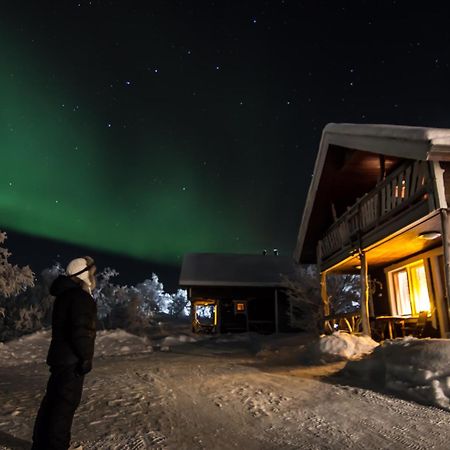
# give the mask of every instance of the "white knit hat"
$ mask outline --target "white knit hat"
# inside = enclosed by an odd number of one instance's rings
[[[81,258],[77,258],[70,261],[66,269],[66,274],[69,276],[75,276],[83,281],[87,284],[90,285],[89,273],[89,269],[94,266],[94,261],[91,257],[87,256]]]

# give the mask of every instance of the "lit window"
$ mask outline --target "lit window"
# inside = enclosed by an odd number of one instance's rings
[[[245,313],[246,309],[246,304],[243,302],[235,302],[235,313]]]
[[[396,313],[399,315],[416,315],[422,311],[430,311],[431,307],[425,268],[423,260],[410,264],[392,272],[393,290]]]

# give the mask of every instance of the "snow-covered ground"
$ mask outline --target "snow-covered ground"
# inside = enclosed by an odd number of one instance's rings
[[[381,346],[370,340],[338,333],[318,340],[306,335],[263,336],[252,334],[218,336],[194,336],[186,330],[182,332],[161,334],[151,339],[134,336],[120,330],[99,333],[96,344],[96,357],[93,372],[86,377],[83,399],[74,421],[73,440],[83,443],[85,449],[202,449],[215,450],[243,448],[247,450],[282,449],[450,449],[450,414],[447,410],[448,393],[449,341],[411,339],[390,341]],[[44,361],[49,341],[49,332],[42,332],[0,346],[0,448],[19,449],[29,448],[34,417],[44,390],[48,374]],[[412,397],[432,406],[410,401]],[[417,391],[429,393],[425,396],[417,396]],[[433,390],[440,395],[428,395]]]

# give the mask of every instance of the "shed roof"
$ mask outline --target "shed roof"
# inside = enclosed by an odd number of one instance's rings
[[[312,247],[317,244],[316,234],[320,234],[320,223],[324,213],[321,209],[323,205],[315,207],[317,193],[323,177],[325,162],[332,160],[326,156],[334,150],[345,148],[367,153],[383,155],[389,158],[420,160],[450,161],[450,129],[378,124],[341,124],[329,123],[323,130],[315,165],[312,179],[307,196],[303,212],[294,255],[294,261],[304,263],[311,263],[315,260]],[[368,177],[364,180],[364,173],[355,173],[360,179],[361,190],[370,181]],[[313,215],[315,219],[314,227],[316,231],[310,232]],[[347,173],[346,178],[352,175]],[[305,246],[308,241],[307,249]]]
[[[184,256],[181,271],[179,284],[186,287],[193,286],[220,286],[277,287],[282,285],[282,279],[283,275],[288,276],[292,274],[294,270],[294,262],[291,257],[269,255],[239,254],[224,253],[220,254],[216,253],[189,253]]]

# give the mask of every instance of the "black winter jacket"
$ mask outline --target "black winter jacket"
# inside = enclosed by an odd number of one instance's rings
[[[50,293],[56,297],[53,308],[52,323],[52,338],[47,358],[47,364],[51,366],[62,365],[81,365],[85,362],[91,361],[94,353],[94,345],[96,334],[96,313],[97,311],[95,302],[89,293],[83,290],[81,286],[68,277],[60,275],[53,283],[50,289]]]

